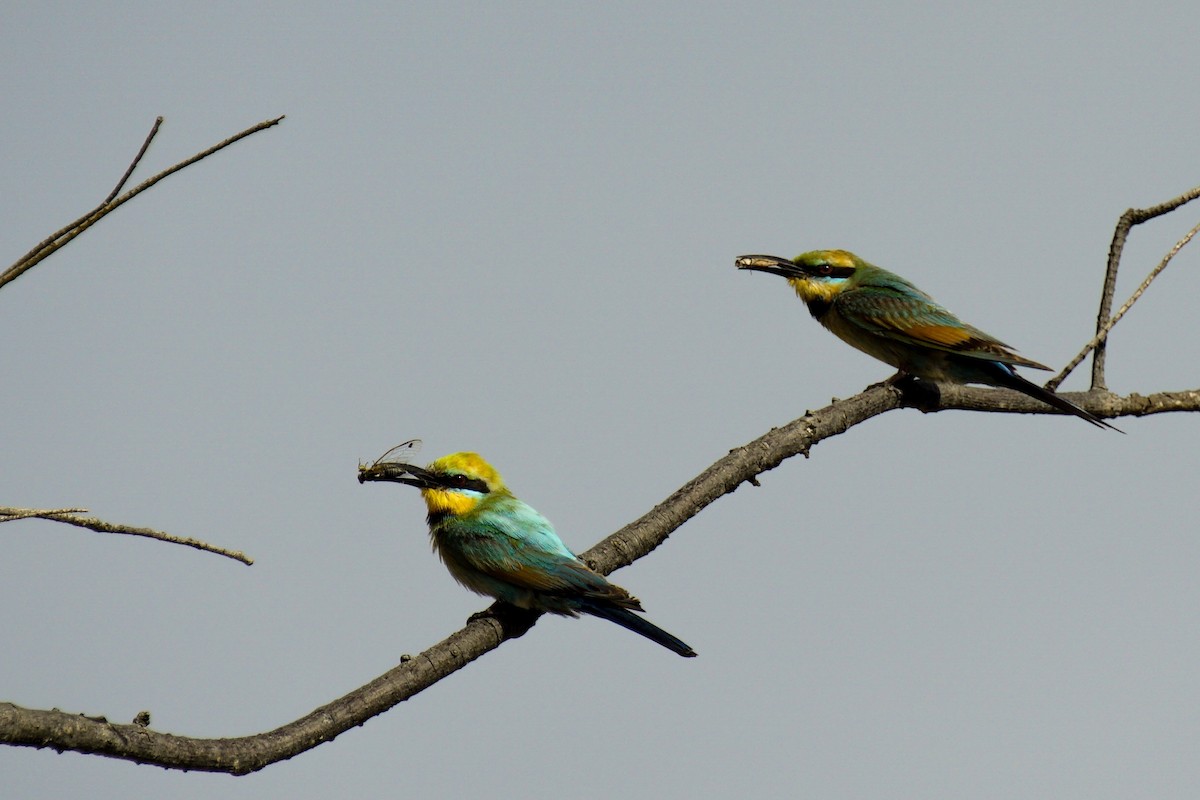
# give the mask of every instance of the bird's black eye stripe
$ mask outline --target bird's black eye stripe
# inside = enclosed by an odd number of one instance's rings
[[[839,267],[827,263],[823,263],[815,266],[812,271],[819,276],[824,277],[844,278],[849,277],[855,272],[854,267]]]
[[[462,475],[455,475],[452,479],[452,483],[454,487],[478,492],[483,494],[487,494],[489,490],[486,482],[480,479]]]

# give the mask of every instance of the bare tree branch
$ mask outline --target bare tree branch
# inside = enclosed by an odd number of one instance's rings
[[[138,152],[122,177],[114,188],[106,198],[102,206],[109,203],[115,199],[127,182],[147,151],[152,141],[157,134],[164,120],[163,116],[158,116],[155,122]]]
[[[41,242],[0,275],[0,288],[14,280],[74,239],[111,212],[167,177],[240,140],[279,123],[285,116],[281,116],[257,124],[153,176],[114,200],[112,195],[97,207]],[[147,149],[163,120],[160,116],[126,173],[118,183],[115,192],[121,189]]]
[[[504,632],[499,616],[473,622],[468,627],[417,657],[405,657],[397,667],[363,687],[291,723],[264,734],[236,738],[198,739],[156,732],[138,724],[114,724],[101,717],[74,715],[56,710],[31,710],[0,701],[0,742],[19,745],[105,755],[137,762],[181,769],[247,774],[312,748],[363,722],[459,669],[474,658],[502,643]],[[481,649],[480,642],[491,644]]]
[[[86,528],[97,532],[135,535],[186,546],[224,556],[251,566],[255,561],[241,552],[219,547],[193,538],[176,536],[168,533],[148,528],[109,523],[96,518],[74,516],[75,514],[86,513],[87,509],[69,509],[47,510],[0,507],[0,523],[21,519],[40,518]]]
[[[0,523],[33,518],[46,518],[55,515],[62,515],[82,513],[86,513],[88,509],[78,508],[50,509],[25,509],[5,507],[0,507]]]

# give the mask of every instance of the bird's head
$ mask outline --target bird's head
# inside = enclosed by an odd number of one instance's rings
[[[848,286],[858,271],[871,265],[846,250],[817,250],[803,253],[790,260],[770,255],[743,255],[734,260],[738,269],[767,272],[785,277],[801,299],[808,303],[828,303]]]
[[[490,494],[507,491],[501,475],[478,454],[471,452],[459,452],[439,458],[424,468],[397,461],[381,461],[359,469],[359,482],[386,481],[403,483],[419,488],[431,516],[446,514],[457,515],[468,513]]]

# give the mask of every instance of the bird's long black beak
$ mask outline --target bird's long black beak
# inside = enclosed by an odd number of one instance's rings
[[[765,272],[789,278],[799,278],[804,277],[808,274],[791,260],[769,255],[742,255],[735,260],[735,266],[739,269]]]
[[[358,479],[360,483],[375,481],[398,482],[424,489],[429,488],[444,488],[446,484],[445,478],[420,467],[399,462],[378,462],[368,466],[360,465]]]

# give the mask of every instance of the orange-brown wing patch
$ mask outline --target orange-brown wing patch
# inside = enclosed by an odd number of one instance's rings
[[[962,321],[911,285],[906,284],[889,287],[861,287],[835,298],[836,307],[845,321],[878,336],[919,346],[952,352],[966,356],[1043,369],[1048,367],[1018,355],[1004,342]]]
[[[1016,354],[1009,345],[971,326],[935,324],[928,323],[906,326],[891,318],[885,319],[876,318],[874,322],[880,326],[891,330],[902,339],[916,344],[954,352],[967,356],[1000,361],[1018,366],[1049,370],[1048,366]]]
[[[509,562],[487,570],[492,576],[522,588],[538,591],[551,591],[567,589],[571,586],[571,582],[564,580],[564,576],[556,573],[564,567],[560,565],[553,569],[536,568],[530,565]]]
[[[956,326],[929,324],[918,324],[907,327],[896,326],[898,330],[915,340],[937,346],[955,349],[976,346],[981,343],[969,330]]]

